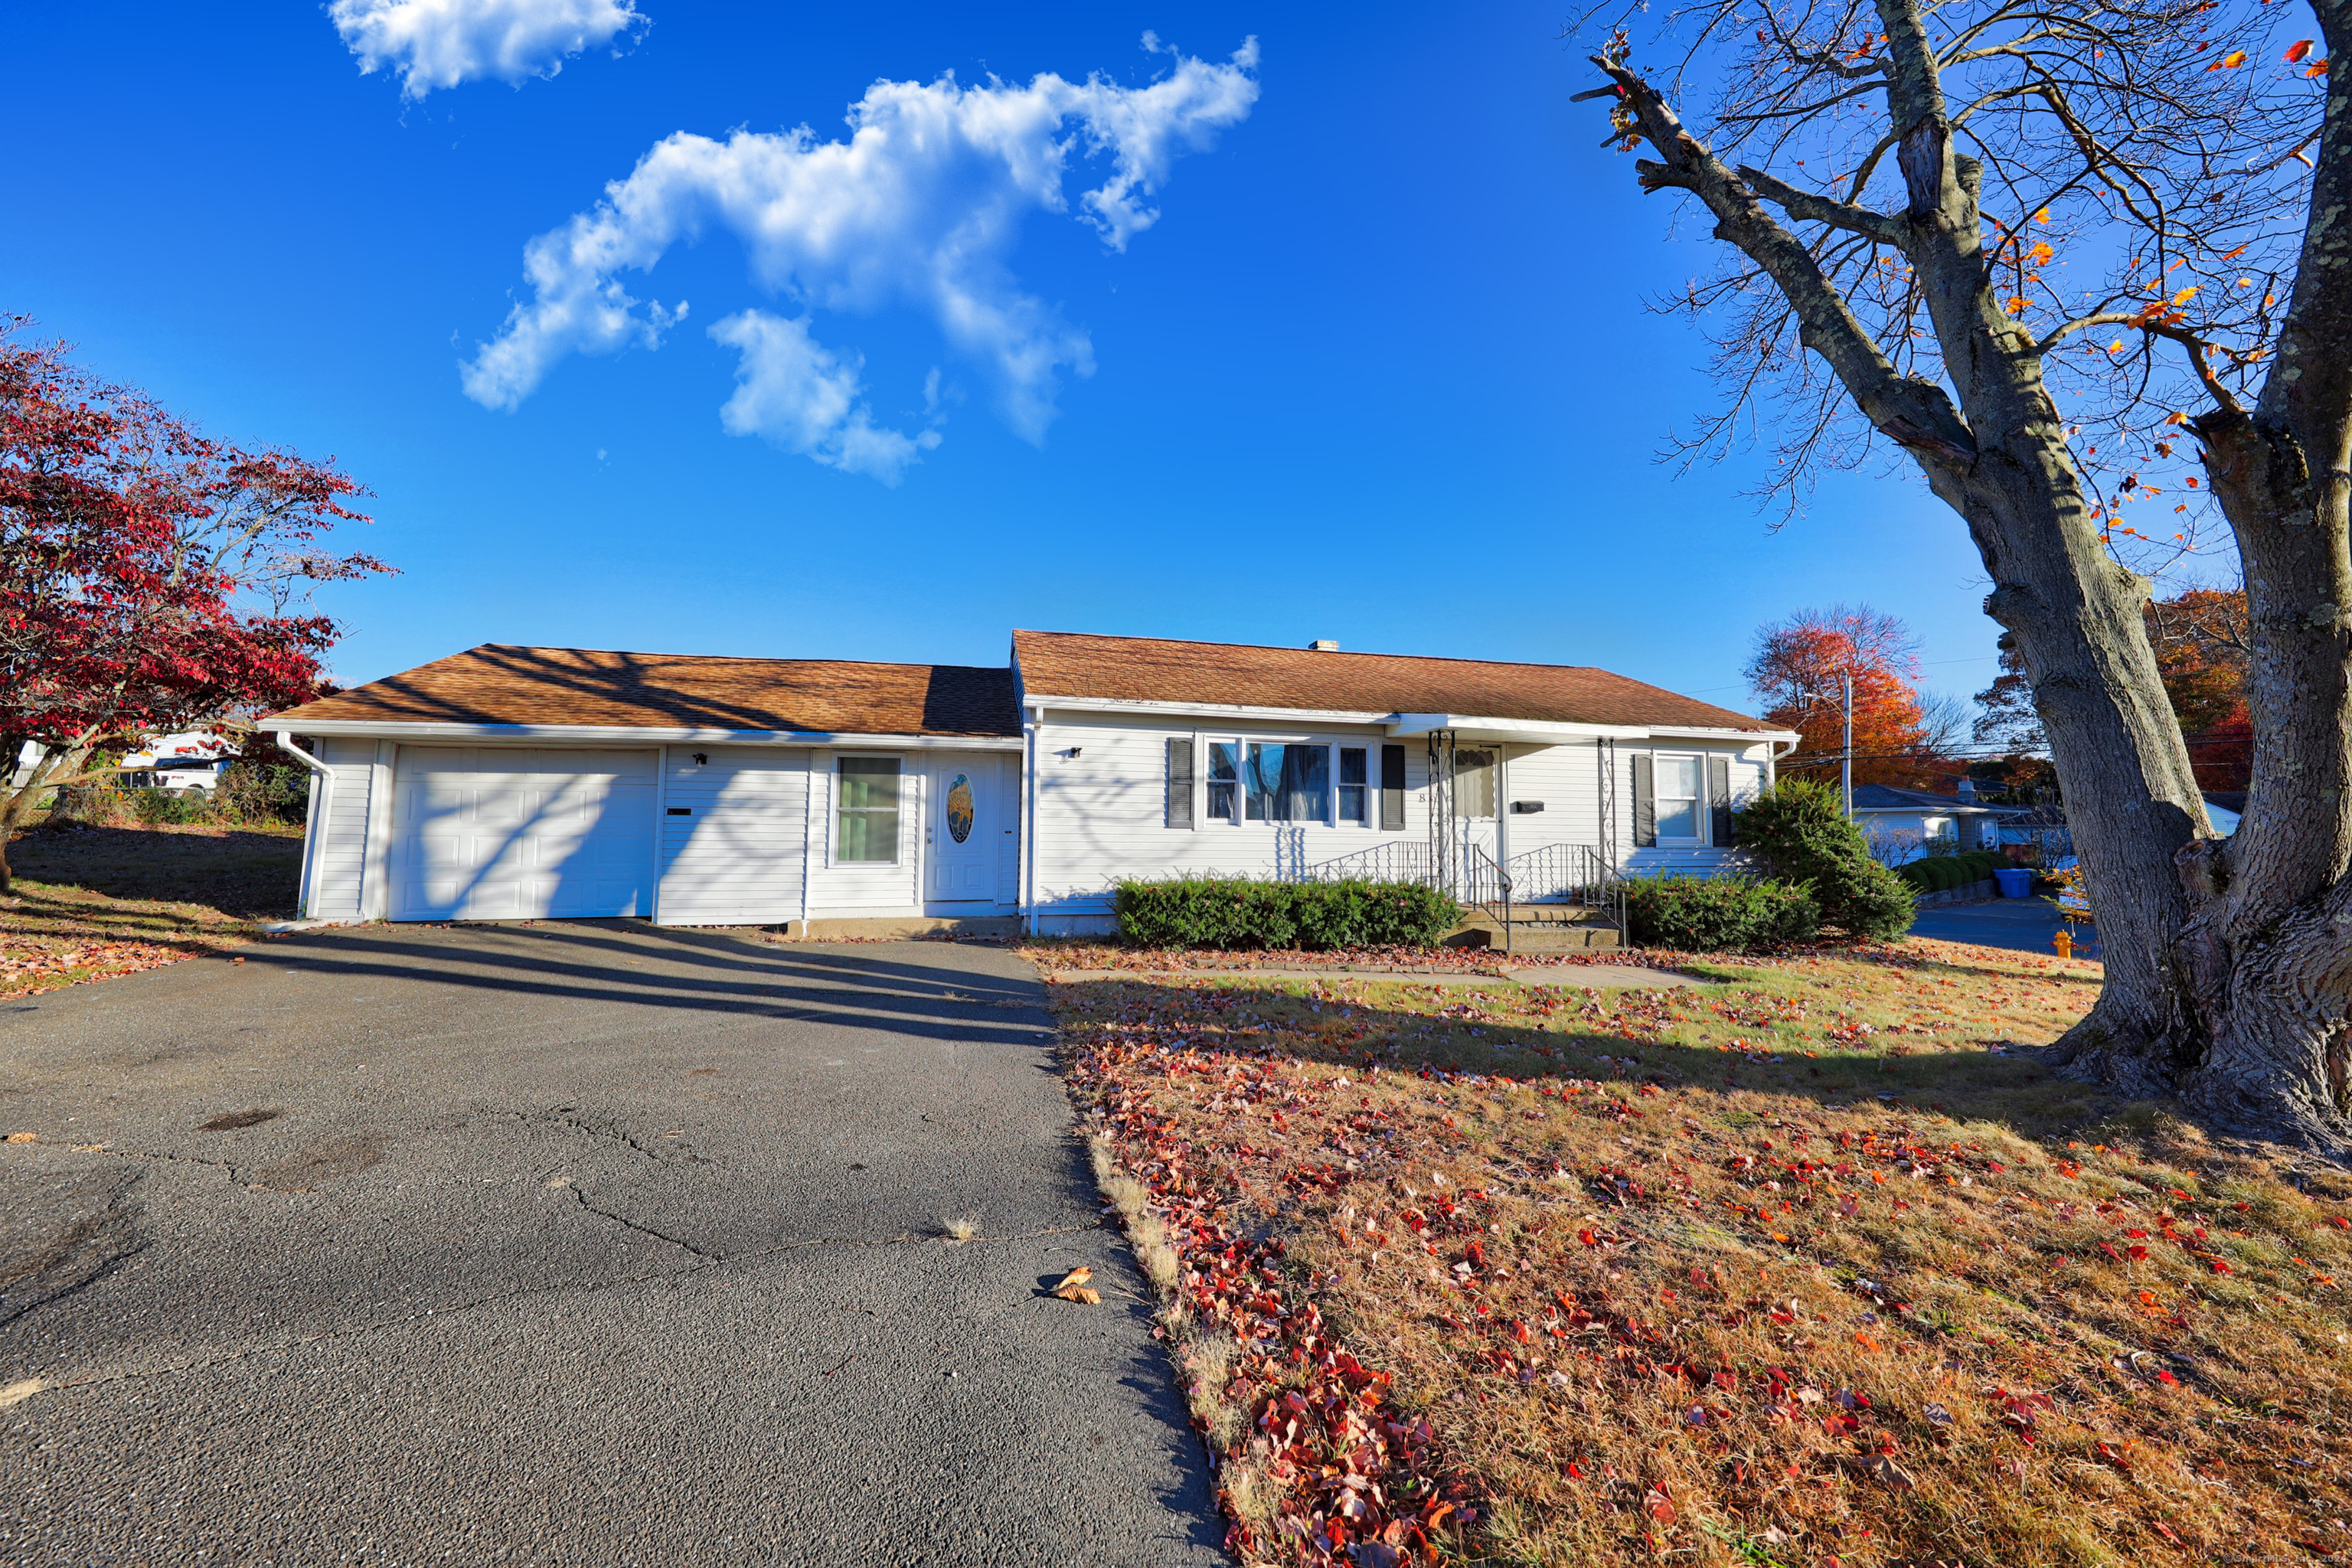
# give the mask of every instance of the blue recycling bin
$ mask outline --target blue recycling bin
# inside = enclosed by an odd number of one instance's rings
[[[2030,896],[2032,874],[2030,869],[2019,868],[1999,868],[1994,872],[1994,877],[1999,885],[2000,895],[2005,898],[2021,899]]]

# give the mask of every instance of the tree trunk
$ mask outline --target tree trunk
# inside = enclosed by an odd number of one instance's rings
[[[2136,1095],[2179,1092],[2215,1124],[2344,1156],[2352,1153],[2352,570],[2347,531],[2352,456],[2352,93],[2331,88],[2294,301],[2259,409],[2247,415],[2209,373],[2202,343],[2185,343],[2217,406],[2195,421],[2216,496],[2237,534],[2245,570],[2252,642],[2253,788],[2236,837],[2214,840],[2179,727],[2163,689],[2142,614],[2150,585],[2108,556],[2043,374],[2044,344],[2008,312],[1987,264],[1979,163],[1953,148],[1953,132],[1920,0],[1880,0],[1888,126],[1907,198],[1900,215],[1796,188],[1756,168],[1731,169],[1687,133],[1662,96],[1612,51],[1594,59],[1615,83],[1617,131],[1646,140],[1661,157],[1636,164],[1643,186],[1692,191],[1717,216],[1716,237],[1743,252],[1789,303],[1803,347],[1820,355],[1876,430],[1906,448],[1937,494],[1964,518],[1995,586],[1985,609],[2011,633],[2046,733],[2105,951],[2101,996],[2054,1052],[2065,1073]],[[1921,289],[1949,389],[1901,371],[1856,318],[1812,251],[1763,210],[1762,202],[1904,256]],[[2333,52],[2352,56],[2352,0],[2315,0]]]

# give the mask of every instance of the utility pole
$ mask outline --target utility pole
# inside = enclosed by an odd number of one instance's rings
[[[1852,762],[1853,758],[1853,686],[1851,670],[1843,676],[1843,742],[1841,770],[1842,794],[1844,816],[1850,821],[1853,815]]]

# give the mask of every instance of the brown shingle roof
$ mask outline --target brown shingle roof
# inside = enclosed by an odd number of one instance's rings
[[[294,730],[313,721],[436,722],[671,728],[873,734],[1018,736],[1020,726],[1009,668],[667,655],[485,645],[280,713],[271,721]]]
[[[1596,668],[1026,631],[1015,631],[1013,645],[1026,695],[1341,711],[1434,713],[1556,722],[1767,730],[1763,721]]]

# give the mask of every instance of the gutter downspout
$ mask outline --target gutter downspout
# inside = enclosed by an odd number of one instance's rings
[[[1765,787],[1769,790],[1777,784],[1777,764],[1780,760],[1793,752],[1801,742],[1801,737],[1785,742],[1785,749],[1774,749],[1781,743],[1767,742],[1768,754],[1765,769],[1766,776]]]
[[[1042,725],[1043,705],[1024,703],[1024,750],[1022,867],[1021,904],[1030,936],[1039,935],[1035,894],[1036,864],[1037,773],[1038,728]]]
[[[310,772],[313,784],[306,816],[305,846],[297,918],[310,919],[314,901],[315,848],[318,822],[325,816],[331,800],[333,779],[332,771],[319,758],[299,748],[290,732],[278,731],[272,735],[278,747],[304,763]]]

